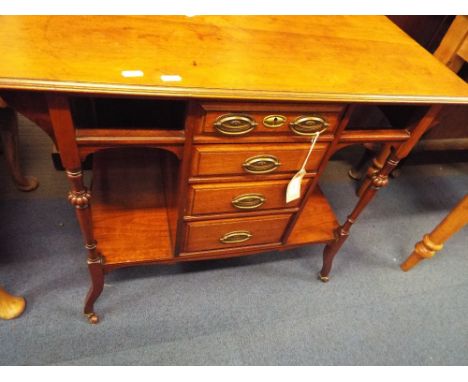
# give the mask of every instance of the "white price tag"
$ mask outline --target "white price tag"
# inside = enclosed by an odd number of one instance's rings
[[[288,203],[299,198],[301,194],[301,188],[302,180],[306,173],[305,169],[301,169],[298,173],[296,173],[289,183],[287,187],[286,196],[286,203]]]
[[[311,145],[308,153],[305,159],[301,168],[293,177],[289,183],[287,187],[286,196],[286,203],[288,203],[299,198],[301,194],[301,188],[302,180],[306,174],[306,170],[305,169],[310,156],[318,139],[320,132],[314,134],[314,136],[311,141]]]

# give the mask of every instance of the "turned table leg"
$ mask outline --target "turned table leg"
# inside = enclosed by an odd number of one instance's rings
[[[374,197],[378,190],[388,184],[388,177],[391,172],[398,164],[400,160],[407,156],[424,132],[429,128],[441,109],[441,105],[433,105],[416,125],[409,129],[411,132],[410,138],[396,149],[392,149],[390,145],[386,144],[379,155],[380,159],[384,158],[384,163],[383,167],[372,175],[369,179],[366,186],[361,187],[359,200],[354,209],[348,217],[345,223],[338,228],[335,233],[335,240],[325,246],[323,256],[323,265],[319,277],[321,281],[325,282],[329,280],[329,274],[332,267],[333,259],[348,237],[350,229],[353,224],[367,205]]]
[[[31,191],[37,188],[39,184],[37,178],[23,175],[21,171],[18,155],[18,129],[17,116],[14,110],[8,107],[2,107],[3,104],[0,98],[0,132],[3,150],[9,172],[17,188],[22,191]]]
[[[89,322],[94,324],[99,322],[99,318],[94,311],[94,303],[100,295],[103,289],[104,283],[104,271],[102,262],[102,258],[97,248],[97,243],[94,237],[91,210],[91,192],[85,187],[84,183],[80,157],[76,142],[75,131],[69,106],[67,97],[62,95],[54,94],[47,94],[47,100],[50,118],[56,140],[60,153],[62,162],[66,170],[66,174],[71,187],[68,197],[69,202],[75,207],[76,214],[84,240],[86,249],[88,254],[87,260],[88,268],[91,278],[91,286],[85,300],[84,313],[88,318]]]
[[[433,257],[435,253],[443,248],[443,244],[453,235],[465,226],[468,222],[468,193],[450,212],[431,233],[424,235],[423,239],[415,245],[413,252],[411,254],[400,266],[403,271],[408,271],[422,260],[424,259]]]
[[[370,185],[365,189],[352,213],[348,217],[345,223],[336,230],[335,235],[335,240],[331,243],[327,244],[324,250],[323,257],[323,266],[319,276],[320,280],[324,282],[329,281],[329,274],[331,270],[333,259],[348,237],[350,229],[361,213],[367,205],[374,197],[378,190],[388,184],[388,174],[398,165],[398,160],[395,153],[391,154],[381,171],[374,175],[371,179]]]
[[[91,286],[85,300],[84,314],[87,316],[90,323],[95,324],[99,322],[99,318],[94,311],[94,304],[102,292],[104,284],[104,275],[101,257],[97,250],[97,244],[94,238],[90,204],[91,194],[89,190],[84,186],[82,169],[78,170],[66,170],[67,177],[71,185],[71,190],[68,197],[69,201],[76,209],[76,215],[83,235],[85,240],[85,247],[88,252],[88,256],[87,263],[91,278]]]
[[[368,169],[365,177],[357,192],[357,196],[362,196],[366,189],[370,186],[372,182],[372,178],[382,169],[384,165],[386,160],[389,156],[392,148],[391,144],[384,144],[381,150],[377,156],[372,159],[372,164]]]

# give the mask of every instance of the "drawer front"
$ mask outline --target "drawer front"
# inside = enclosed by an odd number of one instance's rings
[[[229,175],[239,175],[281,173],[292,173],[298,171],[301,167],[307,155],[310,144],[296,143],[298,144],[284,144],[254,145],[250,144],[238,145],[233,144],[229,145],[205,145],[195,146],[193,154],[192,170],[191,172],[192,176]],[[307,171],[312,172],[316,171],[329,145],[321,143],[316,145],[306,167]]]
[[[279,243],[290,218],[291,214],[285,214],[281,215],[273,215],[253,218],[233,219],[215,220],[186,223],[186,239],[185,252],[192,252],[217,249],[249,246],[257,244]]]
[[[247,135],[284,135],[288,136],[307,135],[323,129],[329,133],[333,133],[337,126],[344,109],[343,105],[294,104],[267,104],[245,103],[206,103],[201,105],[206,114],[203,122],[196,130],[197,135],[213,135],[230,139]]]
[[[295,207],[299,205],[301,198],[286,204],[286,191],[289,180],[279,180],[277,181],[250,182],[207,184],[201,184],[191,185],[190,192],[190,203],[188,211],[188,215],[198,215],[224,213],[243,212],[284,208],[289,207]],[[301,195],[303,195],[309,181],[305,179],[302,184],[302,190]]]

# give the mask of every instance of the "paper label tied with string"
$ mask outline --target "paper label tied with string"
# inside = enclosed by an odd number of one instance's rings
[[[307,172],[305,168],[314,148],[315,145],[321,132],[316,132],[313,136],[309,150],[300,170],[295,174],[289,183],[287,187],[286,196],[286,204],[299,198],[300,198],[301,192],[301,187],[302,181]]]

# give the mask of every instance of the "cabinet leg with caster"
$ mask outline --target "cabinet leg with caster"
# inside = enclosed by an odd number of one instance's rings
[[[411,137],[404,143],[395,149],[389,145],[385,145],[378,158],[381,160],[387,156],[385,163],[380,170],[378,170],[372,174],[369,172],[368,177],[358,192],[359,200],[353,211],[348,217],[345,223],[336,230],[335,241],[326,245],[323,256],[323,266],[320,275],[320,280],[324,281],[328,281],[334,257],[349,235],[350,228],[357,219],[361,213],[374,197],[379,189],[387,185],[389,175],[395,168],[401,159],[405,158],[425,131],[429,128],[441,109],[441,105],[437,105],[431,107],[418,123],[411,129]]]
[[[104,275],[101,258],[100,257],[95,260],[88,259],[88,267],[90,274],[92,283],[89,291],[86,297],[85,302],[84,314],[87,316],[89,323],[93,324],[97,324],[99,322],[99,318],[96,314],[94,310],[94,304],[101,294],[103,289],[104,283]]]

